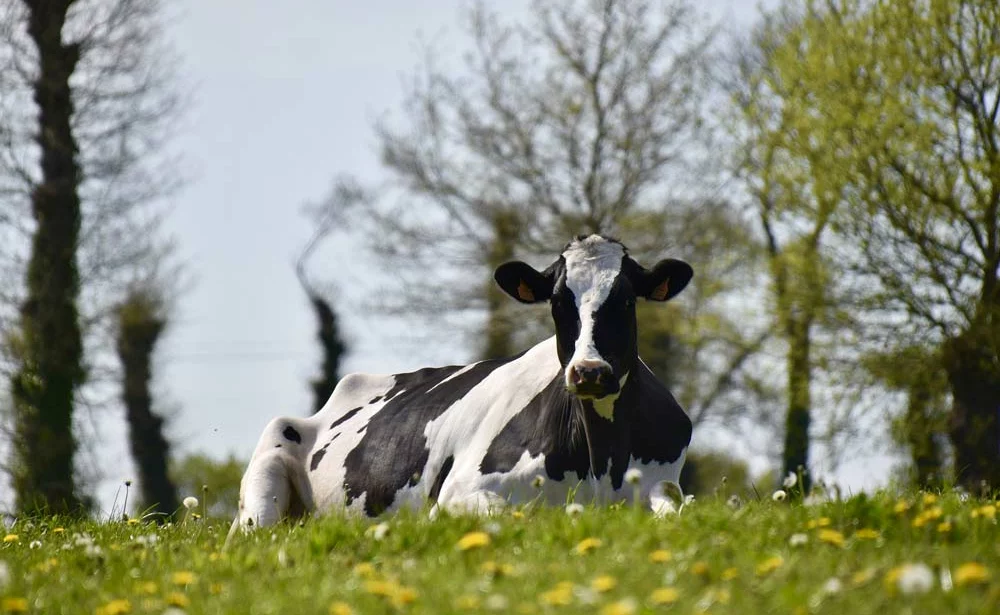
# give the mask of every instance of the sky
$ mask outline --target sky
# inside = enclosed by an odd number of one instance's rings
[[[231,453],[248,459],[266,422],[278,415],[304,415],[311,406],[308,381],[318,367],[313,316],[294,274],[293,262],[312,231],[300,208],[325,196],[335,174],[347,171],[369,181],[381,177],[372,124],[402,104],[404,78],[417,66],[418,39],[435,41],[441,51],[458,53],[463,41],[457,19],[467,3],[456,0],[283,0],[179,0],[172,3],[168,37],[182,57],[184,83],[192,92],[192,106],[174,144],[182,154],[190,180],[174,200],[168,224],[194,283],[181,298],[172,327],[160,350],[157,389],[173,413],[169,433],[177,453],[203,452],[221,458]],[[319,279],[334,283],[343,295],[340,316],[351,350],[341,371],[398,372],[433,364],[465,362],[471,354],[458,344],[419,347],[397,343],[406,325],[359,309],[373,264],[351,243],[338,239],[312,268]],[[100,465],[105,475],[97,493],[103,509],[109,508],[122,481],[132,476],[123,424],[116,418],[101,421]],[[735,29],[753,20],[758,4],[736,0],[704,0],[696,5]],[[503,15],[516,18],[527,14],[527,0],[504,0]],[[876,475],[864,465],[848,478],[856,488],[870,483]]]

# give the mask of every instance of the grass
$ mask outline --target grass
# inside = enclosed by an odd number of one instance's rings
[[[406,513],[376,521],[332,516],[261,530],[224,547],[228,521],[189,521],[163,526],[140,522],[103,523],[46,518],[18,519],[0,547],[0,611],[43,613],[162,613],[171,606],[188,613],[290,614],[327,613],[660,613],[994,613],[1000,603],[1000,535],[997,502],[912,492],[906,497],[884,494],[807,507],[794,502],[752,502],[735,511],[721,500],[696,501],[677,516],[659,520],[632,507],[590,508],[573,517],[561,509],[510,510],[492,518],[452,517],[428,521],[424,515]]]

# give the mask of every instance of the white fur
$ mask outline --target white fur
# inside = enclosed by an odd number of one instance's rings
[[[574,294],[580,318],[580,333],[575,346],[575,351],[569,362],[568,368],[583,361],[595,361],[606,362],[597,350],[594,340],[594,315],[608,297],[614,282],[620,272],[625,252],[623,246],[593,234],[585,239],[574,241],[563,253],[566,269],[566,285]]]

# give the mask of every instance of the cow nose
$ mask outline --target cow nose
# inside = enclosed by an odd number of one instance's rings
[[[611,366],[602,361],[588,360],[584,360],[570,366],[570,381],[574,386],[587,385],[598,385],[603,383],[607,379],[611,377],[612,371]]]

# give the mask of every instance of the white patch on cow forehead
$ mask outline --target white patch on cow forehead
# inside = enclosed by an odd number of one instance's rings
[[[572,242],[563,253],[566,271],[565,278],[567,287],[574,293],[578,307],[590,302],[598,306],[609,296],[614,281],[620,272],[625,251],[622,245],[608,240],[597,235]]]

